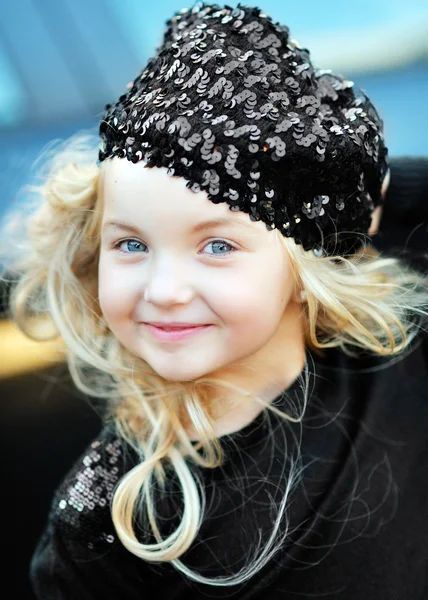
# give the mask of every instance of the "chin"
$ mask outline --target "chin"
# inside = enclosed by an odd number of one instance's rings
[[[133,351],[152,368],[154,372],[167,381],[176,382],[190,382],[200,378],[209,376],[217,370],[222,368],[230,362],[226,350],[222,348],[214,353],[211,348],[209,352],[198,349],[189,351],[185,348],[179,348],[174,351],[167,352],[163,350],[154,350],[150,347],[139,347],[134,347]]]
[[[175,382],[190,382],[202,377],[210,375],[215,369],[215,365],[205,367],[201,366],[197,367],[193,364],[193,368],[188,363],[182,367],[175,360],[175,364],[167,365],[162,365],[154,361],[147,361],[151,367],[159,376],[168,381]]]

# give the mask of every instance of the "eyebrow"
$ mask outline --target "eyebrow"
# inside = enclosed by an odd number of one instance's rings
[[[191,233],[198,233],[207,229],[210,229],[221,226],[229,226],[227,227],[241,226],[245,228],[251,228],[251,222],[246,223],[242,221],[236,221],[226,218],[218,218],[205,221],[197,224],[191,229]],[[102,229],[105,230],[112,227],[130,231],[140,235],[141,232],[137,227],[119,220],[111,219],[105,222]]]

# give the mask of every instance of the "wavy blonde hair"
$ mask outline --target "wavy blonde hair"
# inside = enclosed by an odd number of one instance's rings
[[[253,400],[288,421],[300,422],[304,414],[308,396],[304,372],[299,375],[303,382],[304,403],[297,418],[285,413],[265,401],[231,385],[206,377],[190,382],[170,382],[163,379],[146,363],[123,347],[108,329],[98,303],[98,263],[101,219],[100,168],[97,162],[99,138],[91,132],[80,132],[68,140],[49,147],[36,162],[38,181],[23,188],[26,195],[16,210],[8,215],[2,236],[6,273],[12,277],[9,312],[19,327],[31,339],[42,340],[58,338],[62,341],[70,373],[78,389],[93,398],[101,399],[106,404],[105,419],[113,421],[119,433],[138,453],[139,463],[123,476],[116,487],[111,505],[112,519],[119,538],[128,550],[145,561],[169,562],[196,582],[220,586],[236,585],[247,580],[264,566],[280,548],[286,536],[278,536],[279,524],[284,515],[288,498],[300,474],[298,467],[291,471],[272,531],[265,546],[256,548],[240,572],[220,578],[206,578],[182,564],[180,557],[193,543],[204,519],[205,499],[203,485],[187,461],[212,470],[224,462],[224,451],[213,429],[210,388],[213,384],[233,391],[241,401]],[[354,256],[315,256],[290,239],[279,235],[291,261],[296,281],[307,293],[307,301],[303,306],[305,344],[308,350],[321,353],[323,348],[336,347],[351,355],[357,347],[378,355],[398,355],[408,346],[420,327],[411,315],[427,316],[428,296],[427,278],[397,258],[383,256],[366,242]],[[172,534],[162,540],[156,517],[152,483],[154,478],[164,487],[166,463],[173,468],[180,484],[183,498],[182,521]],[[135,514],[144,512],[157,543],[145,545],[138,540],[134,530]],[[198,434],[198,443],[193,445],[186,432],[186,419]]]

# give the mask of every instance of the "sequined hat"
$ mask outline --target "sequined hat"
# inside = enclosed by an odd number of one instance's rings
[[[368,230],[373,209],[382,202],[381,186],[388,168],[382,121],[367,95],[352,82],[327,70],[315,69],[311,62],[309,51],[290,38],[289,28],[273,21],[258,8],[238,4],[237,8],[197,2],[194,6],[177,12],[167,21],[163,41],[145,67],[115,104],[107,104],[100,125],[99,162],[116,155],[133,162],[144,160],[148,167],[167,167],[170,175],[185,177],[187,187],[194,192],[204,191],[213,203],[227,202],[232,211],[245,211],[253,221],[263,221],[269,230],[275,229],[316,254],[346,254],[356,251]]]

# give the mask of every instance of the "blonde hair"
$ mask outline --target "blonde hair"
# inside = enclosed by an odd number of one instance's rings
[[[207,469],[214,469],[224,462],[224,451],[213,429],[210,388],[213,384],[235,392],[241,400],[252,399],[287,421],[301,422],[308,398],[307,369],[301,374],[304,403],[297,417],[285,413],[265,401],[231,385],[206,377],[190,382],[170,382],[163,379],[146,363],[123,347],[108,329],[98,303],[97,276],[101,217],[100,168],[97,163],[98,137],[90,132],[81,132],[68,140],[51,147],[42,156],[45,160],[38,172],[39,182],[25,187],[26,199],[8,216],[2,237],[6,272],[14,277],[10,298],[10,315],[25,334],[37,340],[59,338],[64,343],[65,355],[72,378],[79,391],[106,402],[105,420],[112,420],[118,432],[138,453],[139,463],[123,476],[115,490],[111,508],[113,522],[120,540],[128,550],[145,561],[169,562],[196,582],[220,586],[236,585],[247,580],[264,566],[280,548],[287,534],[278,537],[279,525],[285,513],[288,498],[301,473],[297,461],[293,464],[272,531],[264,548],[258,547],[238,573],[220,578],[205,578],[183,564],[179,557],[192,545],[204,520],[205,496],[201,480],[189,467],[188,461]],[[398,355],[408,346],[420,327],[413,315],[427,316],[428,294],[427,278],[397,258],[383,256],[366,242],[354,256],[315,256],[290,239],[280,236],[291,261],[296,281],[307,293],[307,302],[302,306],[307,350],[321,353],[324,348],[339,347],[350,355],[356,347],[380,355]],[[174,469],[181,487],[184,507],[181,522],[172,534],[163,540],[158,527],[152,489],[153,476],[164,487],[166,463]],[[133,524],[137,512],[142,515],[144,506],[156,544],[144,544],[138,541]],[[197,432],[199,442],[193,446],[184,426],[186,418]]]

